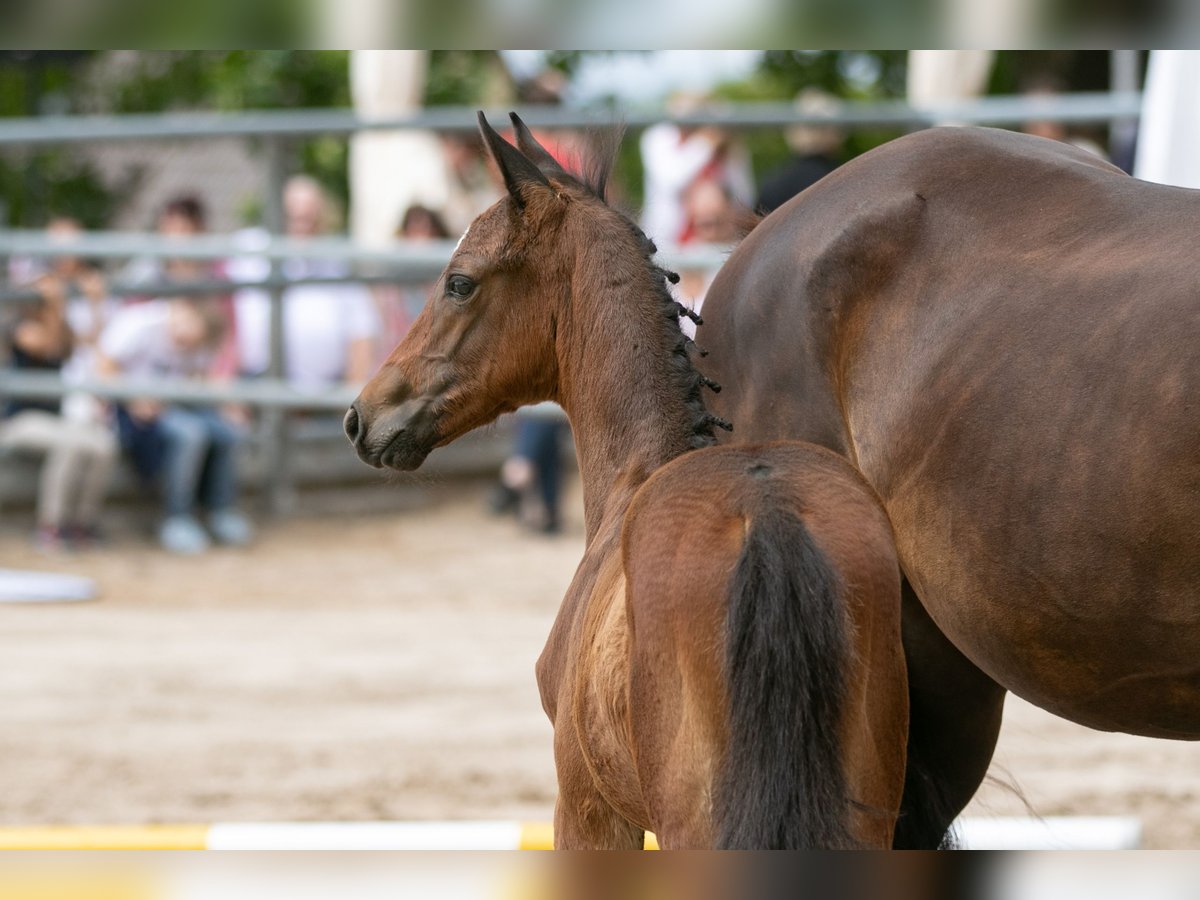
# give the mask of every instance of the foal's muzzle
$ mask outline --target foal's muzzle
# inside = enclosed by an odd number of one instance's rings
[[[434,418],[428,405],[417,399],[411,399],[380,412],[373,412],[359,397],[350,407],[343,421],[344,430],[360,458],[376,468],[389,468],[406,471],[418,468],[436,444],[437,436]]]

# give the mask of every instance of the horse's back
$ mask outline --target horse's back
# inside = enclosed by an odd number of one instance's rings
[[[856,277],[866,275],[877,284],[906,273],[919,273],[928,283],[947,276],[1004,277],[1014,268],[1054,283],[1084,283],[1089,289],[1136,275],[1159,275],[1150,284],[1168,293],[1193,286],[1200,275],[1200,257],[1190,249],[1200,212],[1200,192],[1139,181],[1088,152],[1067,144],[996,129],[937,127],[894,140],[846,164],[766,217],[735,250],[709,290],[704,319],[719,323],[719,343],[740,326],[752,337],[754,325],[806,315],[785,301],[796,291],[833,291],[849,288]],[[861,271],[835,271],[848,263]],[[712,323],[700,333],[717,334]]]

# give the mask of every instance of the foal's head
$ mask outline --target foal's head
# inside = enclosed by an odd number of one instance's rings
[[[535,140],[517,116],[513,116],[519,150],[501,138],[479,114],[482,135],[503,176],[508,194],[475,220],[460,241],[420,316],[346,414],[345,427],[361,458],[373,465],[402,469],[418,468],[430,451],[524,404],[560,398],[571,362],[586,344],[619,337],[596,327],[596,320],[581,323],[571,300],[578,294],[598,294],[615,283],[644,283],[657,277],[659,293],[665,298],[664,272],[648,262],[654,246],[626,218],[602,201],[606,170],[585,179],[565,172]],[[663,307],[653,314],[661,324]]]

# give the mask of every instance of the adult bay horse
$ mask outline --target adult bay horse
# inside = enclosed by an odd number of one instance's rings
[[[1006,689],[1072,721],[1100,729],[1180,739],[1200,738],[1200,382],[1200,193],[1141,182],[1071,146],[1004,131],[947,127],[906,136],[852,161],[765,219],[733,253],[709,290],[698,340],[712,352],[701,368],[726,387],[712,408],[738,425],[737,440],[806,439],[845,455],[878,491],[895,529],[905,584],[904,633],[911,687],[910,776],[896,841],[899,846],[934,846],[985,775],[998,732]]]
[[[508,187],[508,195],[477,219],[465,234],[420,317],[349,410],[345,427],[360,456],[374,465],[413,470],[434,449],[522,404],[557,399],[572,421],[583,480],[587,546],[536,670],[543,704],[552,722],[560,793],[555,816],[556,846],[639,848],[648,829],[667,847],[889,847],[903,789],[908,710],[900,631],[900,578],[890,527],[872,491],[843,458],[799,441],[719,449],[700,392],[707,382],[693,367],[664,271],[652,262],[653,245],[630,221],[603,202],[603,174],[586,182],[561,169],[514,115],[519,151],[493,131],[480,116],[480,129]]]

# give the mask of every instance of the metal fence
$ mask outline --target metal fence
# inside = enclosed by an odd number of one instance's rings
[[[186,241],[134,232],[92,232],[67,240],[34,231],[0,230],[0,259],[11,256],[48,257],[67,255],[106,259],[153,258],[224,259],[251,255],[271,261],[271,275],[256,281],[209,280],[191,283],[112,283],[109,291],[115,295],[194,294],[225,293],[248,286],[267,291],[271,299],[271,360],[266,377],[221,385],[186,382],[107,381],[68,385],[54,375],[7,372],[0,374],[0,394],[19,397],[57,397],[69,390],[84,390],[105,398],[152,397],[170,401],[196,403],[240,402],[259,408],[263,449],[278,464],[267,467],[267,493],[272,510],[285,509],[292,490],[289,472],[289,410],[340,411],[353,399],[354,390],[343,386],[321,391],[299,389],[283,379],[283,293],[289,285],[350,280],[371,283],[420,283],[434,278],[448,261],[454,242],[402,243],[372,249],[338,237],[303,240],[274,237],[252,247],[229,237],[203,236]],[[364,119],[349,111],[288,111],[0,119],[0,147],[134,140],[205,139],[234,136],[260,141],[265,178],[264,226],[275,236],[282,232],[282,198],[287,143],[299,137],[380,130],[425,129],[450,133],[475,129],[475,109],[448,107],[428,109],[396,119]],[[841,104],[827,112],[805,113],[786,103],[758,103],[711,107],[693,115],[671,117],[659,111],[626,113],[570,111],[555,107],[530,107],[519,112],[531,126],[550,130],[611,126],[615,121],[635,130],[662,121],[740,129],[777,128],[803,123],[837,125],[844,128],[884,127],[914,130],[945,122],[1011,126],[1034,120],[1126,126],[1140,115],[1141,95],[1135,92],[1065,94],[1051,97],[990,97],[917,109],[902,101]],[[336,260],[356,267],[346,278],[286,278],[281,262],[293,258]],[[664,249],[659,258],[674,269],[716,268],[723,260],[728,248],[698,247],[684,250]],[[0,305],[35,297],[26,287],[0,289]],[[506,110],[491,110],[489,118],[506,122]]]

